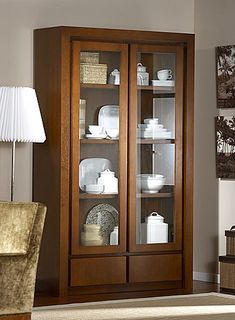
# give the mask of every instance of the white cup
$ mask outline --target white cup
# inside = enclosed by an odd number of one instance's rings
[[[159,80],[167,80],[172,79],[172,71],[169,69],[162,69],[164,70],[160,70],[157,72],[157,76]]]
[[[90,133],[94,135],[98,134],[102,134],[103,132],[103,128],[102,126],[94,125],[89,125],[88,130],[89,128]]]

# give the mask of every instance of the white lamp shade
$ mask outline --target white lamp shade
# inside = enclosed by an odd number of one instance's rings
[[[25,87],[0,87],[0,141],[9,142],[15,141],[18,142],[44,142],[46,138],[42,121],[38,103],[35,90],[31,88]]]

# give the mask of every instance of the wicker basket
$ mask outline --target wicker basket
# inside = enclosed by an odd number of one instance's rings
[[[231,257],[224,256],[220,256],[219,258],[220,264],[220,286],[222,290],[230,290],[234,292],[235,294],[235,258]]]
[[[93,52],[80,52],[80,63],[95,64],[99,64],[99,53]]]
[[[230,229],[232,230],[227,230],[225,231],[226,241],[226,254],[229,255],[235,256],[235,228],[234,226]]]
[[[80,64],[80,82],[83,83],[103,84],[106,84],[107,82],[107,65],[105,64],[87,64],[84,63]]]

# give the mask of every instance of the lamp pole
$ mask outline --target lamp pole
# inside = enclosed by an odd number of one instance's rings
[[[15,200],[14,199],[14,188],[15,172],[15,139],[12,143],[12,154],[11,169],[11,201]]]

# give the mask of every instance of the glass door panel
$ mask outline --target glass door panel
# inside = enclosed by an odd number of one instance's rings
[[[104,43],[74,42],[73,51],[73,109],[78,111],[73,121],[72,143],[73,153],[73,172],[72,176],[74,188],[72,213],[74,221],[73,226],[72,249],[73,253],[87,253],[118,252],[124,250],[125,246],[126,222],[125,216],[126,208],[126,161],[122,162],[121,159],[126,159],[126,150],[125,146],[127,131],[127,92],[125,88],[127,84],[127,49],[125,45]]]
[[[134,163],[129,170],[135,184],[131,189],[130,206],[132,214],[130,214],[130,246],[133,251],[142,249],[147,251],[156,250],[170,250],[181,247],[181,232],[180,227],[182,216],[182,114],[183,103],[182,86],[183,81],[182,76],[182,51],[180,47],[144,46],[133,45],[131,49],[131,68],[133,75],[131,79],[131,98],[130,113],[132,117],[130,121],[130,149]]]

